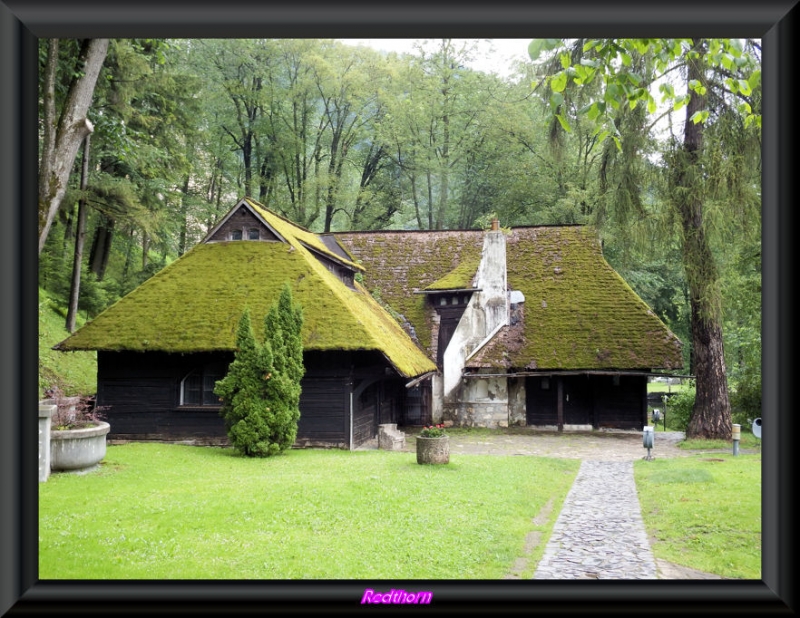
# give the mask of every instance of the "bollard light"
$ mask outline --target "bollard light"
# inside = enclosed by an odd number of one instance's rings
[[[738,455],[741,429],[741,424],[733,424],[732,427],[733,451],[734,456]]]
[[[642,459],[648,460],[652,460],[651,451],[654,445],[654,428],[649,426],[645,426],[643,433],[643,447],[647,449],[647,455]]]

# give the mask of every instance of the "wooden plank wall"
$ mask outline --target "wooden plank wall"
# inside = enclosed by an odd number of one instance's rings
[[[612,376],[593,376],[595,411],[598,427],[605,428],[636,429],[641,431],[646,422],[646,376],[626,376],[620,376],[619,385],[614,385]]]
[[[618,385],[614,385],[614,377],[610,375],[570,376],[554,376],[550,377],[550,389],[541,389],[541,377],[528,377],[525,382],[526,394],[526,421],[529,426],[557,425],[557,379],[563,380],[564,404],[564,424],[591,425],[595,428],[641,429],[646,420],[646,376],[620,376]]]
[[[214,362],[228,364],[233,358],[232,353],[172,354],[160,352],[98,352],[98,406],[111,406],[105,413],[111,425],[110,440],[189,440],[214,443],[224,442],[226,438],[224,423],[216,406],[179,406],[180,382],[191,370]],[[348,448],[350,444],[350,396],[354,385],[367,380],[375,383],[363,390],[354,406],[354,442],[356,446],[375,436],[378,422],[401,422],[403,406],[403,380],[386,374],[386,361],[369,352],[341,353],[310,352],[305,355],[306,373],[302,383],[297,442],[298,446],[329,446]]]
[[[301,417],[298,426],[297,442],[301,445],[327,445],[345,448],[349,445],[349,379],[342,377],[319,377],[307,373],[301,384],[302,390],[300,400]]]

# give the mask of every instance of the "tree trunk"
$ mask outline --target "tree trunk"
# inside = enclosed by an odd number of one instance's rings
[[[114,224],[114,220],[104,215],[100,221],[96,230],[90,254],[90,270],[96,275],[98,280],[102,280],[109,260],[111,244],[113,239]]]
[[[143,272],[146,269],[148,262],[150,242],[150,238],[148,234],[144,231],[142,238],[142,268]]]
[[[39,163],[38,194],[39,241],[37,252],[41,253],[55,217],[62,202],[75,158],[80,145],[93,128],[86,115],[92,100],[97,78],[107,55],[109,39],[88,39],[84,41],[75,70],[76,77],[72,78],[63,108],[57,116],[55,101],[55,87],[58,69],[59,51],[58,39],[51,39],[48,49],[43,97],[44,109],[42,150]]]
[[[85,237],[86,215],[86,201],[83,197],[79,203],[74,255],[72,279],[68,311],[66,319],[66,328],[69,333],[74,333],[76,326],[76,318],[78,311],[81,275],[82,259]],[[84,141],[84,146],[81,177],[81,190],[86,191],[88,178],[90,135],[87,135]]]
[[[703,143],[703,123],[693,123],[691,117],[705,106],[704,98],[693,91],[687,109],[683,148],[676,161],[676,203],[681,219],[684,236],[683,261],[690,294],[692,335],[696,382],[696,396],[692,415],[686,432],[688,438],[731,439],[731,414],[723,349],[721,308],[718,284],[718,270],[704,229],[703,208],[702,165],[700,159]],[[699,58],[689,61],[687,81],[694,80],[704,83],[703,56],[703,42],[696,40],[693,49],[699,52]]]
[[[180,221],[178,255],[182,256],[186,250],[188,230],[188,207],[187,202],[189,191],[190,176],[187,172],[183,185],[181,198],[180,213],[181,220]]]

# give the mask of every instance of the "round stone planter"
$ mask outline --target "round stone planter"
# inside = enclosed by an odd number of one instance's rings
[[[418,464],[445,464],[449,463],[449,436],[442,437],[416,437],[416,455]]]
[[[85,471],[96,466],[106,456],[106,436],[110,430],[110,426],[107,422],[99,421],[90,427],[62,430],[50,430],[50,466],[52,471],[65,471],[74,472]]]

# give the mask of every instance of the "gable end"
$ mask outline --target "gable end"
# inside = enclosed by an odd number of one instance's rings
[[[203,243],[239,240],[262,241],[271,242],[286,242],[283,238],[256,213],[245,201],[240,201],[209,233]]]

